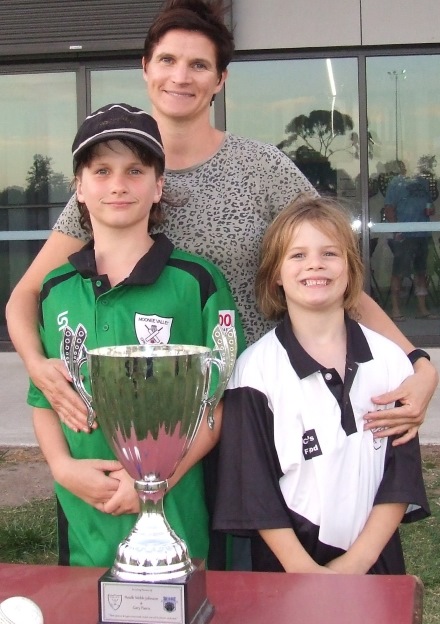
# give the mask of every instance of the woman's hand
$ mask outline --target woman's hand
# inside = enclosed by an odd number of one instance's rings
[[[89,431],[87,424],[87,409],[80,398],[69,385],[70,377],[63,363],[59,360],[47,360],[43,352],[38,327],[38,306],[40,289],[46,275],[52,270],[68,261],[69,255],[81,249],[85,241],[67,235],[54,230],[32,263],[13,290],[5,308],[9,334],[17,352],[22,359],[31,378],[36,386],[41,390],[64,423],[73,430]]]
[[[393,446],[404,444],[416,436],[418,429],[425,419],[426,410],[438,383],[438,373],[434,366],[425,358],[420,358],[414,365],[415,373],[408,378],[395,390],[371,399],[377,405],[386,405],[397,401],[402,402],[402,406],[384,409],[369,413],[364,416],[366,422],[364,430],[380,429],[373,434],[376,438],[386,437],[390,435],[401,435],[393,442]]]
[[[61,360],[55,359],[48,359],[41,355],[28,365],[30,376],[33,382],[43,393],[62,422],[67,426],[74,431],[90,432],[90,428],[87,424],[87,408],[83,401],[71,385],[72,379],[65,365]],[[96,420],[92,428],[97,428]]]

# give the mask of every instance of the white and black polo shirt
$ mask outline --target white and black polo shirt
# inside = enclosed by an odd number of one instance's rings
[[[370,398],[396,388],[413,370],[404,352],[387,339],[346,317],[347,355],[344,382],[335,369],[324,368],[306,353],[294,336],[288,315],[281,324],[244,352],[239,359],[225,396],[221,443],[219,481],[215,528],[255,537],[260,529],[292,527],[305,548],[315,561],[322,565],[346,551],[361,532],[374,504],[396,502],[409,504],[403,521],[417,520],[430,514],[423,482],[418,438],[402,446],[392,447],[390,437],[375,441],[371,431],[363,431],[365,414],[376,409]],[[371,571],[377,573],[404,573],[404,563],[397,532]],[[281,566],[259,537],[253,540],[253,569],[276,570]]]

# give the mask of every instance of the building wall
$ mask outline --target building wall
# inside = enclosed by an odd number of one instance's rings
[[[330,3],[315,0],[258,0],[258,10],[256,10],[256,0],[233,0],[233,18],[235,29],[236,46],[238,50],[347,46],[437,43],[439,41],[440,3],[436,0],[334,0]]]
[[[121,10],[121,0],[43,0],[1,0],[0,5],[0,62],[6,58],[30,57],[34,55],[51,55],[57,58],[66,55],[67,60],[77,53],[88,53],[102,51],[113,53],[117,51],[141,50],[147,30],[162,5],[162,0],[131,0],[129,10]]]
[[[440,35],[438,26],[440,22],[440,4],[435,0],[361,0],[362,38],[362,45],[401,44],[411,43],[415,44],[438,43]]]
[[[334,0],[330,3],[320,0],[225,0],[226,5],[232,5],[232,20],[237,50],[274,50],[285,49],[336,48],[340,49],[363,46],[394,45],[423,45],[435,43],[439,41],[440,3],[436,0]],[[134,53],[139,58],[145,33],[151,20],[162,4],[163,0],[132,0],[129,11],[120,16],[120,0],[50,0],[3,0],[0,4],[0,65],[18,61],[23,65],[41,59],[59,62],[62,71],[76,69],[68,63],[101,52],[104,59],[110,52],[116,59],[118,53]],[[79,91],[78,102],[81,119],[84,115],[85,99]],[[440,349],[436,349],[437,354],[440,359]],[[23,23],[24,10],[27,18]]]
[[[388,45],[429,44],[439,42],[440,4],[437,0],[333,0],[332,4],[320,0],[258,0],[258,10],[256,10],[256,0],[233,0],[233,18],[236,47],[237,51],[254,50],[267,50],[285,48],[308,48]],[[424,443],[438,443],[440,434],[437,414],[440,403],[440,388],[435,394],[428,410],[427,422],[421,433]],[[440,371],[440,348],[429,349],[434,364]]]

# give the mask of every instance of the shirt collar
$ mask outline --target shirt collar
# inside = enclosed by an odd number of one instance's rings
[[[150,249],[137,263],[130,274],[123,282],[124,284],[139,285],[146,285],[154,283],[158,278],[162,272],[168,261],[175,246],[171,242],[163,233],[152,235],[154,243]],[[79,251],[69,256],[69,261],[84,279],[92,279],[98,277],[96,265],[94,246],[94,241],[92,240]]]
[[[292,366],[300,379],[303,379],[317,372],[324,370],[324,367],[310,356],[299,343],[293,332],[289,316],[287,312],[275,331],[278,339],[286,351]],[[362,363],[373,359],[371,351],[366,338],[359,324],[345,314],[344,318],[347,334],[347,365],[349,366],[353,363]]]

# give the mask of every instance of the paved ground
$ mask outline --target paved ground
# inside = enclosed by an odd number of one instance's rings
[[[0,352],[0,446],[35,446],[36,442],[31,421],[31,409],[26,403],[26,399],[28,384],[27,376],[23,365],[15,352]],[[430,405],[427,417],[420,433],[421,444],[440,444],[440,386]],[[433,350],[430,355],[440,371],[440,350]],[[434,361],[438,358],[438,362]]]
[[[33,431],[31,417],[31,409],[26,403],[28,384],[27,376],[23,365],[15,352],[0,352],[0,446],[22,446],[37,445]]]
[[[24,447],[1,447],[0,452],[0,480],[2,484],[0,496],[0,518],[1,516],[1,508],[19,506],[31,501],[49,498],[53,496],[53,479],[48,466],[37,446],[28,446]]]

